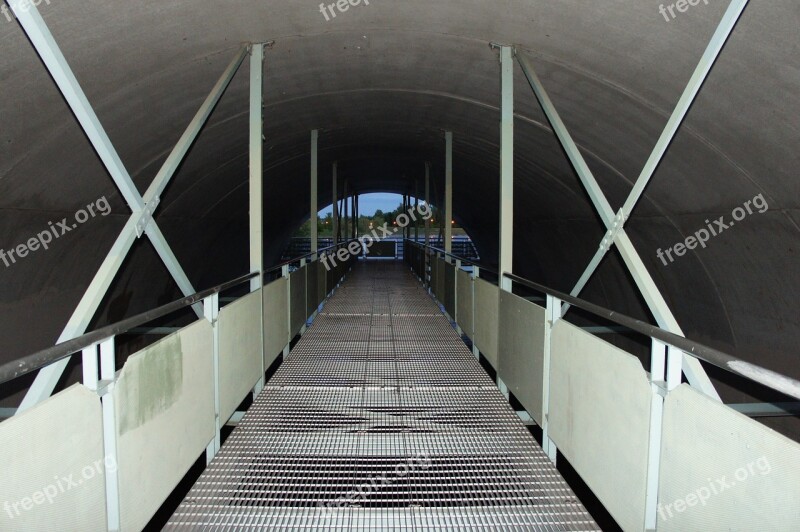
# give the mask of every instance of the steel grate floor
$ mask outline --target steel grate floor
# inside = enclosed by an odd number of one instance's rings
[[[388,261],[357,265],[327,303],[236,428],[170,520],[165,530],[498,530],[586,531],[599,529],[435,303],[404,265]]]

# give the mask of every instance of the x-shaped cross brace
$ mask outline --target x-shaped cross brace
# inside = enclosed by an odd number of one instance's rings
[[[518,51],[517,58],[551,126],[590,197],[591,201],[606,227],[607,231],[597,251],[571,293],[574,297],[578,296],[611,247],[615,243],[626,265],[659,326],[676,334],[683,335],[683,332],[636,250],[625,230],[624,225],[655,172],[714,64],[747,4],[749,0],[733,0],[710,42],[675,109],[623,207],[615,214],[612,208],[564,124],[526,56]],[[683,360],[683,370],[691,385],[719,401],[719,396],[698,360],[684,353]],[[569,308],[565,304],[563,313]]]
[[[83,334],[136,239],[145,233],[184,295],[191,295],[196,292],[152,216],[162,194],[247,54],[249,47],[244,45],[237,53],[166,160],[143,196],[138,191],[57,44],[36,7],[26,0],[10,0],[9,5],[52,76],[132,212],[129,218],[56,343],[63,342]],[[40,371],[17,411],[18,414],[50,396],[68,363],[69,357],[48,366]],[[193,307],[199,318],[203,317],[202,305]]]

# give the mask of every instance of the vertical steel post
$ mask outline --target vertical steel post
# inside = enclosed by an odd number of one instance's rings
[[[289,269],[289,265],[283,265],[281,271],[282,275],[287,281],[287,324],[288,322],[287,331],[287,342],[283,350],[283,356],[286,357],[289,355],[292,338],[291,331],[291,320],[292,316],[291,311],[291,282]]]
[[[350,197],[350,209],[353,215],[350,221],[350,226],[352,230],[350,233],[350,238],[356,239],[356,233],[358,230],[358,214],[356,211],[356,196],[354,192]]]
[[[117,444],[116,413],[113,390],[116,377],[116,366],[114,336],[99,343],[100,357],[100,380],[110,383],[107,392],[101,397],[104,439],[106,494],[107,521],[108,531],[117,531],[121,529],[120,514],[120,503]]]
[[[645,514],[645,530],[656,530],[657,524],[658,494],[661,459],[663,409],[664,397],[666,390],[667,345],[652,338],[650,379],[652,396],[651,397],[647,472]],[[677,368],[680,376],[680,364]],[[679,362],[681,358],[675,357]]]
[[[472,290],[473,312],[473,318],[472,329],[473,337],[471,338],[472,342],[472,351],[474,356],[479,360],[480,358],[480,352],[479,348],[475,344],[475,316],[477,311],[476,304],[476,287],[477,281],[480,277],[480,267],[473,265],[472,274]]]
[[[456,323],[456,330],[459,336],[463,335],[463,331],[458,322],[459,321],[458,308],[459,301],[458,294],[459,288],[458,281],[459,277],[458,273],[462,267],[462,263],[460,259],[455,259],[455,269],[456,273],[454,277],[454,314],[453,319]]]
[[[414,221],[414,239],[415,243],[419,243],[419,221],[417,217],[419,213],[419,183],[416,179],[414,183],[415,188],[414,205],[415,212]]]
[[[334,162],[332,172],[332,196],[333,218],[333,245],[338,244],[338,231],[339,219],[338,204],[337,181],[337,162]]]
[[[340,222],[341,229],[343,242],[347,240],[348,230],[349,207],[348,202],[348,195],[349,181],[345,178],[342,199],[342,206],[341,208],[343,217]]]
[[[259,43],[251,45],[250,54],[249,165],[249,231],[250,253],[250,272],[258,271],[259,275],[250,281],[250,292],[260,291],[264,285],[263,272],[263,112],[263,76],[264,44]],[[266,369],[264,365],[264,330],[259,326],[260,346],[261,373],[252,391],[254,398],[263,390]],[[263,325],[263,298],[259,307],[260,321]],[[262,299],[264,292],[260,292]]]
[[[264,44],[252,44],[250,52],[250,92],[249,133],[249,226],[250,258],[250,272],[260,272],[258,277],[251,279],[250,284],[251,292],[261,288],[263,281],[262,277],[263,269],[263,74]]]
[[[502,275],[507,272],[513,273],[513,216],[514,202],[513,198],[514,186],[514,112],[513,89],[513,49],[509,46],[500,46],[501,70],[501,98],[500,151],[500,207],[499,262],[500,288],[511,292],[512,286],[511,280]]]
[[[550,439],[549,418],[550,378],[552,354],[552,331],[556,324],[562,317],[562,301],[550,295],[546,295],[546,317],[545,324],[544,345],[542,395],[542,445],[543,449],[553,463],[555,464],[557,460],[557,448],[554,442]]]
[[[430,163],[426,161],[425,166],[425,196],[424,200],[429,212],[431,212],[430,195]],[[428,216],[425,220],[425,243],[426,249],[430,244],[430,222],[431,216]],[[427,255],[427,248],[426,253]]]
[[[453,183],[452,184],[453,175],[453,171],[452,167],[453,163],[452,157],[453,141],[453,135],[451,131],[445,132],[446,148],[446,161],[445,184],[445,209],[443,222],[444,232],[444,248],[447,253],[452,253],[452,220],[453,216],[452,205]]]
[[[311,158],[310,181],[310,238],[311,252],[316,254],[318,250],[318,145],[319,131],[315,129],[311,133]],[[312,259],[316,258],[315,254]]]
[[[212,330],[212,352],[213,384],[214,410],[215,428],[214,437],[207,447],[206,452],[206,458],[207,464],[211,462],[218,452],[221,446],[221,432],[222,421],[220,417],[221,410],[220,391],[219,356],[219,330],[218,326],[219,310],[219,294],[217,293],[203,300],[204,310],[204,317],[211,324]]]

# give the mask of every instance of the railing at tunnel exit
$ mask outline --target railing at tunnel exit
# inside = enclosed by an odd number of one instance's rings
[[[486,270],[461,259],[407,241],[405,261],[429,287],[449,315],[497,371],[502,390],[512,393],[543,432],[543,446],[552,460],[560,451],[624,530],[796,529],[800,519],[800,445],[680,382],[681,359],[685,350],[712,361],[714,350],[509,274],[516,284],[542,293],[544,306],[497,287],[485,279]],[[313,254],[265,271],[265,278],[277,277],[260,288],[222,307],[220,294],[244,283],[257,274],[251,274],[0,368],[0,383],[76,352],[82,352],[83,383],[74,385],[0,425],[0,442],[8,458],[0,466],[0,504],[5,503],[0,529],[139,530],[146,525],[202,453],[210,460],[219,448],[221,426],[236,421],[241,400],[261,390],[264,373],[303,328],[356,260],[352,255],[328,269]],[[633,355],[560,318],[565,301],[653,338],[650,371]],[[114,336],[201,301],[206,316],[132,355],[117,369]],[[784,377],[786,387],[799,383]],[[337,249],[319,251],[332,256]]]
[[[485,271],[478,264],[438,249],[408,242],[405,261],[430,290],[459,329],[472,341],[475,355],[483,355],[496,371],[501,390],[512,393],[542,430],[542,446],[554,462],[558,453],[562,453],[623,530],[800,530],[800,445],[682,382],[682,361],[685,353],[800,400],[800,382],[746,362],[664,330],[504,272],[516,285],[540,295],[528,299],[498,288],[498,272],[491,272],[494,282],[481,278]],[[646,337],[651,343],[649,372],[637,357],[562,319],[566,303]]]
[[[451,240],[453,254],[471,261],[480,261],[480,256],[475,245],[469,236],[453,236]],[[292,237],[282,255],[282,260],[287,261],[292,260],[296,257],[307,256],[311,250],[311,239],[307,237]],[[399,237],[380,240],[375,244],[388,243],[395,243],[396,249],[392,255],[398,258],[403,258],[406,239]],[[438,235],[431,235],[428,244],[438,249],[444,247],[444,239]],[[318,245],[324,247],[333,245],[333,238],[318,238]],[[413,242],[421,243],[425,242],[425,236],[409,239]],[[373,251],[371,246],[367,251],[371,255]]]

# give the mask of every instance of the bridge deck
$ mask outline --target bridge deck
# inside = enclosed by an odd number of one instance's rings
[[[172,517],[166,530],[528,530],[598,530],[597,526],[432,299],[403,265],[392,262],[359,264],[329,300]]]

